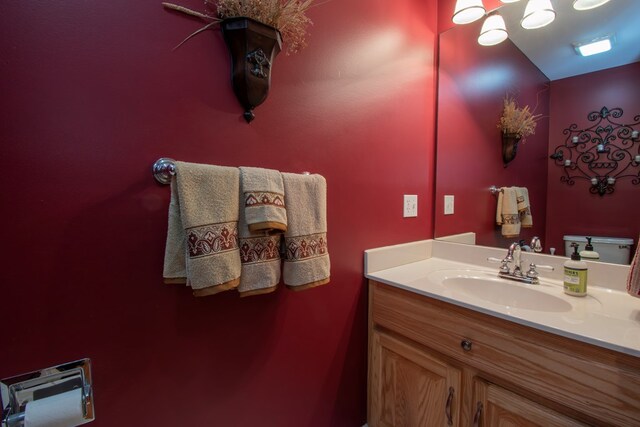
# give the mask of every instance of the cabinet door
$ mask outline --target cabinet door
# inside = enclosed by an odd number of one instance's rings
[[[400,340],[378,331],[372,331],[370,369],[370,415],[369,426],[374,427],[393,427],[450,426],[459,425],[459,417],[461,374],[459,370],[428,354],[424,350],[405,341]]]
[[[474,411],[473,426],[487,427],[491,426],[510,427],[508,426],[521,427],[540,426],[547,427],[586,426],[577,421],[496,385],[477,379],[474,383]]]

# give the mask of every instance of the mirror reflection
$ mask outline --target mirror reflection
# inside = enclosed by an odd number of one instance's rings
[[[626,126],[640,121],[640,31],[632,19],[640,14],[640,2],[629,0],[615,0],[589,11],[575,11],[569,2],[553,2],[557,18],[547,27],[525,31],[519,24],[526,2],[507,4],[498,9],[505,20],[509,38],[495,46],[482,46],[477,42],[484,20],[454,27],[440,36],[435,238],[469,232],[475,233],[476,244],[506,248],[514,241],[530,242],[533,236],[541,236],[545,254],[553,247],[557,255],[565,255],[565,245],[577,239],[582,251],[586,243],[584,236],[629,239],[624,241],[606,240],[610,247],[594,238],[594,247],[603,251],[614,250],[617,262],[629,262],[620,246],[636,245],[640,232],[640,164],[633,160],[640,152],[640,140],[629,137],[628,171],[637,178],[615,180],[614,192],[603,195],[589,191],[592,184],[589,179],[577,180],[571,185],[561,180],[566,167],[549,156],[571,136],[564,131],[574,125],[581,130],[595,124],[588,118],[590,113],[619,108],[625,113],[617,120]],[[511,95],[520,107],[527,107],[538,116],[535,133],[518,143],[517,154],[506,166],[503,159],[501,130],[497,127],[503,111],[504,97]],[[488,190],[492,187],[526,189],[529,197],[531,222],[514,233],[497,224],[499,198]],[[614,33],[615,41],[611,51],[589,57],[578,56],[574,44],[604,35]],[[608,176],[611,161],[603,151],[602,160],[590,166],[600,176]],[[453,214],[445,214],[445,196],[449,196],[447,209],[453,206]]]

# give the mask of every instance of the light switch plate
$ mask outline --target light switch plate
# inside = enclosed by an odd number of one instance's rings
[[[404,195],[403,212],[403,217],[418,217],[417,206],[417,195]]]
[[[445,195],[444,198],[444,215],[450,215],[454,214],[454,195]]]

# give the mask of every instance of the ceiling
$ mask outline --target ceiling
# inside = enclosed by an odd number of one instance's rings
[[[539,29],[525,30],[519,25],[527,2],[523,1],[502,5],[499,10],[506,22],[509,37],[518,48],[552,81],[568,77],[623,65],[640,60],[640,0],[613,0],[595,9],[584,11],[577,11],[573,9],[571,0],[552,0],[556,15],[555,20],[547,26]],[[588,57],[581,57],[574,50],[573,43],[588,41],[607,34],[614,34],[615,39],[613,48],[608,52]]]

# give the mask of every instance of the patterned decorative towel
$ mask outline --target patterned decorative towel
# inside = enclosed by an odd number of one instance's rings
[[[286,254],[284,262],[283,277],[285,285],[291,289],[300,290],[318,286],[329,283],[330,279],[330,262],[327,244],[326,197],[326,180],[320,175],[305,175],[286,173],[282,173],[288,216],[288,229],[285,233],[285,242]]]
[[[164,275],[166,283],[185,283],[192,288],[194,296],[204,296],[235,288],[240,284],[241,265],[238,247],[239,181],[239,170],[235,168],[180,162],[176,162],[176,175],[172,181],[171,203],[169,209],[169,222],[165,254]]]
[[[502,187],[499,191],[496,215],[496,224],[502,226],[501,230],[502,236],[509,238],[516,237],[519,235],[521,227],[520,217],[518,212],[517,197],[515,187]]]
[[[627,282],[627,292],[632,296],[640,298],[640,238],[639,236],[637,243],[635,254],[631,263],[630,268],[629,274]]]
[[[282,233],[270,235],[265,232],[250,232],[246,217],[248,212],[243,203],[239,209],[239,225],[238,229],[241,266],[240,284],[238,288],[241,297],[270,293],[276,290],[281,277],[281,260],[279,251]],[[240,186],[240,200],[244,201],[243,196],[248,193],[244,190],[245,178],[241,167]],[[284,206],[284,198],[281,205]],[[281,180],[279,171],[278,176]]]
[[[244,203],[241,207],[245,212],[246,222],[250,231],[254,232],[278,230],[283,231],[287,231],[287,213],[285,208],[284,189],[282,177],[279,171],[268,169],[249,167],[240,167],[243,194],[241,196]]]
[[[517,204],[517,208],[520,221],[523,228],[530,228],[533,226],[533,222],[531,213],[531,209],[528,190],[526,187],[514,187],[516,191]]]

